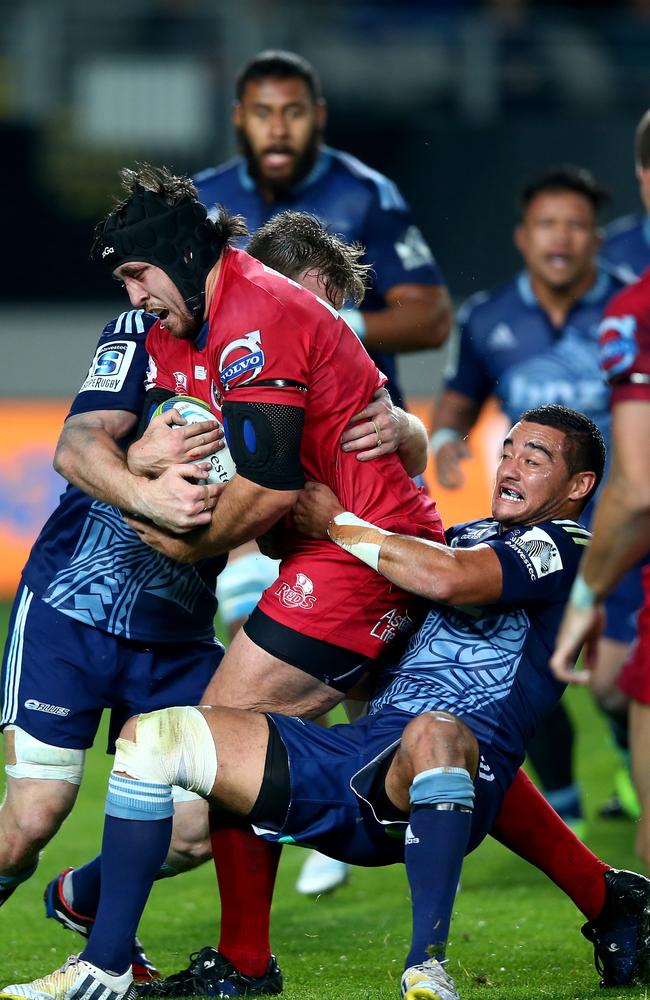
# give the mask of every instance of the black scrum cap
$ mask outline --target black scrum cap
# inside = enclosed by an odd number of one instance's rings
[[[197,318],[204,313],[204,288],[206,276],[219,257],[224,247],[224,239],[212,221],[208,219],[206,207],[189,196],[175,205],[168,205],[158,193],[139,188],[111,213],[97,231],[91,252],[91,258],[107,265],[111,271],[129,261],[144,261],[160,268],[169,276],[179,290],[192,314]]]

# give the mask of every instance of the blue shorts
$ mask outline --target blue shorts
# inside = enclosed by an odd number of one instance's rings
[[[177,705],[197,705],[223,654],[223,648],[217,639],[182,643],[150,645],[114,636],[84,624],[52,608],[21,583],[12,610],[2,667],[1,688],[3,705],[0,726],[15,725],[46,744],[74,749],[85,749],[92,746],[103,709],[111,709],[108,751],[113,752],[115,739],[126,720],[132,715]]]
[[[269,712],[288,754],[291,793],[289,809],[281,831],[256,830],[266,839],[316,848],[329,856],[353,864],[370,867],[403,862],[405,831],[409,818],[377,814],[373,806],[378,801],[374,791],[387,763],[397,749],[404,729],[413,716],[398,709],[385,708],[375,715],[326,729],[314,723]],[[499,811],[503,797],[518,767],[489,748],[480,745],[481,763],[475,783],[476,794],[468,853],[482,841],[489,832]]]

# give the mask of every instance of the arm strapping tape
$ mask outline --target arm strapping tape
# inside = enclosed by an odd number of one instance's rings
[[[578,610],[585,610],[591,608],[598,602],[598,598],[592,588],[587,583],[579,572],[574,581],[569,597],[569,603]]]
[[[393,533],[382,529],[360,518],[349,512],[342,512],[335,517],[328,527],[328,534],[331,540],[374,570],[379,573],[378,567],[380,550],[385,538],[395,533]],[[351,530],[332,533],[331,528],[332,523],[338,527]],[[372,535],[379,536],[378,540],[373,539]]]
[[[431,435],[430,442],[430,447],[434,456],[445,445],[452,441],[456,441],[464,437],[459,431],[448,427],[444,427],[439,429]]]

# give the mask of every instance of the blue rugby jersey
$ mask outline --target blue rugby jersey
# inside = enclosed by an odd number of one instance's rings
[[[545,404],[559,403],[579,410],[593,419],[608,440],[610,426],[609,389],[600,367],[598,352],[598,327],[603,310],[610,298],[624,286],[622,280],[601,269],[593,286],[571,309],[562,328],[556,328],[535,297],[528,273],[524,271],[514,280],[489,293],[481,292],[470,298],[459,311],[460,344],[455,374],[446,379],[445,387],[460,392],[480,404],[490,395],[496,396],[505,412],[514,423],[527,408]]]
[[[120,509],[93,499],[69,484],[35,542],[22,575],[28,587],[54,609],[107,633],[144,642],[173,642],[209,639],[214,635],[213,621],[217,605],[215,591],[217,574],[225,565],[226,557],[184,566],[154,551],[124,522]],[[71,406],[69,415],[112,409],[130,411],[139,416],[144,404],[144,382],[148,359],[145,347],[146,334],[158,317],[133,309],[108,323],[101,334],[88,374]],[[118,443],[126,449],[131,441],[131,437]]]
[[[643,214],[625,216],[610,223],[605,229],[605,241],[600,252],[600,257],[604,264],[616,273],[627,283],[635,282],[650,265],[650,216]]]
[[[554,679],[548,665],[566,601],[590,533],[573,520],[550,520],[531,527],[518,526],[505,530],[491,518],[452,527],[447,534],[449,545],[464,548],[487,544],[495,550],[503,569],[503,591],[498,601],[486,607],[456,607],[434,604],[421,628],[413,635],[399,663],[389,665],[381,672],[376,693],[369,707],[373,715],[386,705],[414,714],[435,710],[447,711],[461,717],[484,744],[493,746],[517,766],[524,758],[525,748],[535,728],[561,695],[565,686]]]
[[[390,288],[403,283],[444,285],[444,279],[422,234],[413,221],[410,209],[394,182],[349,154],[323,146],[312,170],[293,190],[272,203],[264,201],[248,171],[246,160],[241,156],[220,166],[203,170],[194,176],[200,199],[210,210],[221,203],[230,211],[244,216],[251,233],[278,213],[288,210],[306,211],[316,216],[323,225],[349,242],[356,241],[367,247],[364,261],[372,265],[371,283],[362,305],[363,311],[377,311],[386,306],[383,297]],[[398,384],[396,354],[372,351],[371,355],[377,366],[388,377],[388,388],[395,403],[403,406],[403,398]]]

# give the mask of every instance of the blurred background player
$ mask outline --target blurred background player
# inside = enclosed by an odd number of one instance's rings
[[[460,342],[455,374],[447,378],[435,409],[431,442],[440,483],[451,489],[463,484],[462,461],[469,453],[465,438],[473,427],[487,398],[494,395],[511,421],[516,420],[525,408],[543,403],[565,403],[591,416],[607,438],[609,431],[609,392],[598,363],[596,329],[605,304],[623,283],[597,264],[599,244],[598,217],[607,195],[587,171],[576,167],[551,168],[525,185],[519,197],[520,219],[513,237],[526,267],[515,279],[491,292],[481,292],[469,299],[459,311]],[[580,792],[573,773],[572,755],[573,735],[570,718],[561,702],[546,725],[540,726],[528,751],[549,801],[579,831],[583,830]],[[638,577],[629,582],[614,613],[601,648],[602,672],[617,671],[634,636],[634,616],[641,599]]]
[[[606,227],[604,244],[600,252],[601,259],[615,270],[627,282],[632,282],[639,278],[650,265],[650,164],[650,109],[644,113],[636,129],[634,146],[635,170],[641,199],[645,212],[626,216],[615,220]]]
[[[296,53],[278,50],[261,51],[240,69],[236,80],[233,119],[242,155],[220,166],[205,169],[194,176],[200,199],[212,212],[218,204],[245,217],[250,233],[282,210],[293,209],[311,212],[330,230],[365,247],[365,260],[372,268],[361,311],[350,299],[343,313],[387,379],[387,388],[395,405],[405,406],[397,369],[397,353],[442,346],[451,331],[451,303],[441,273],[398,188],[392,181],[349,154],[323,145],[327,109],[317,73],[308,61]],[[260,555],[254,544],[233,553],[218,585],[222,612],[231,637],[253,609],[264,589],[276,578],[277,564]],[[307,894],[331,890],[345,879],[347,873],[336,863],[315,857],[309,859],[296,887]]]
[[[650,454],[648,448],[650,429],[650,274],[645,274],[641,280],[620,292],[608,306],[600,328],[601,360],[612,387],[612,453],[609,474],[599,497],[593,519],[593,538],[581,564],[558,638],[551,666],[562,681],[587,683],[597,663],[597,654],[607,597],[630,567],[650,552]],[[633,776],[641,809],[635,848],[646,866],[650,868],[650,568],[647,561],[642,570],[644,601],[640,616],[638,641],[619,678],[621,689],[630,700],[630,744]],[[571,656],[587,642],[586,671],[573,673]]]

